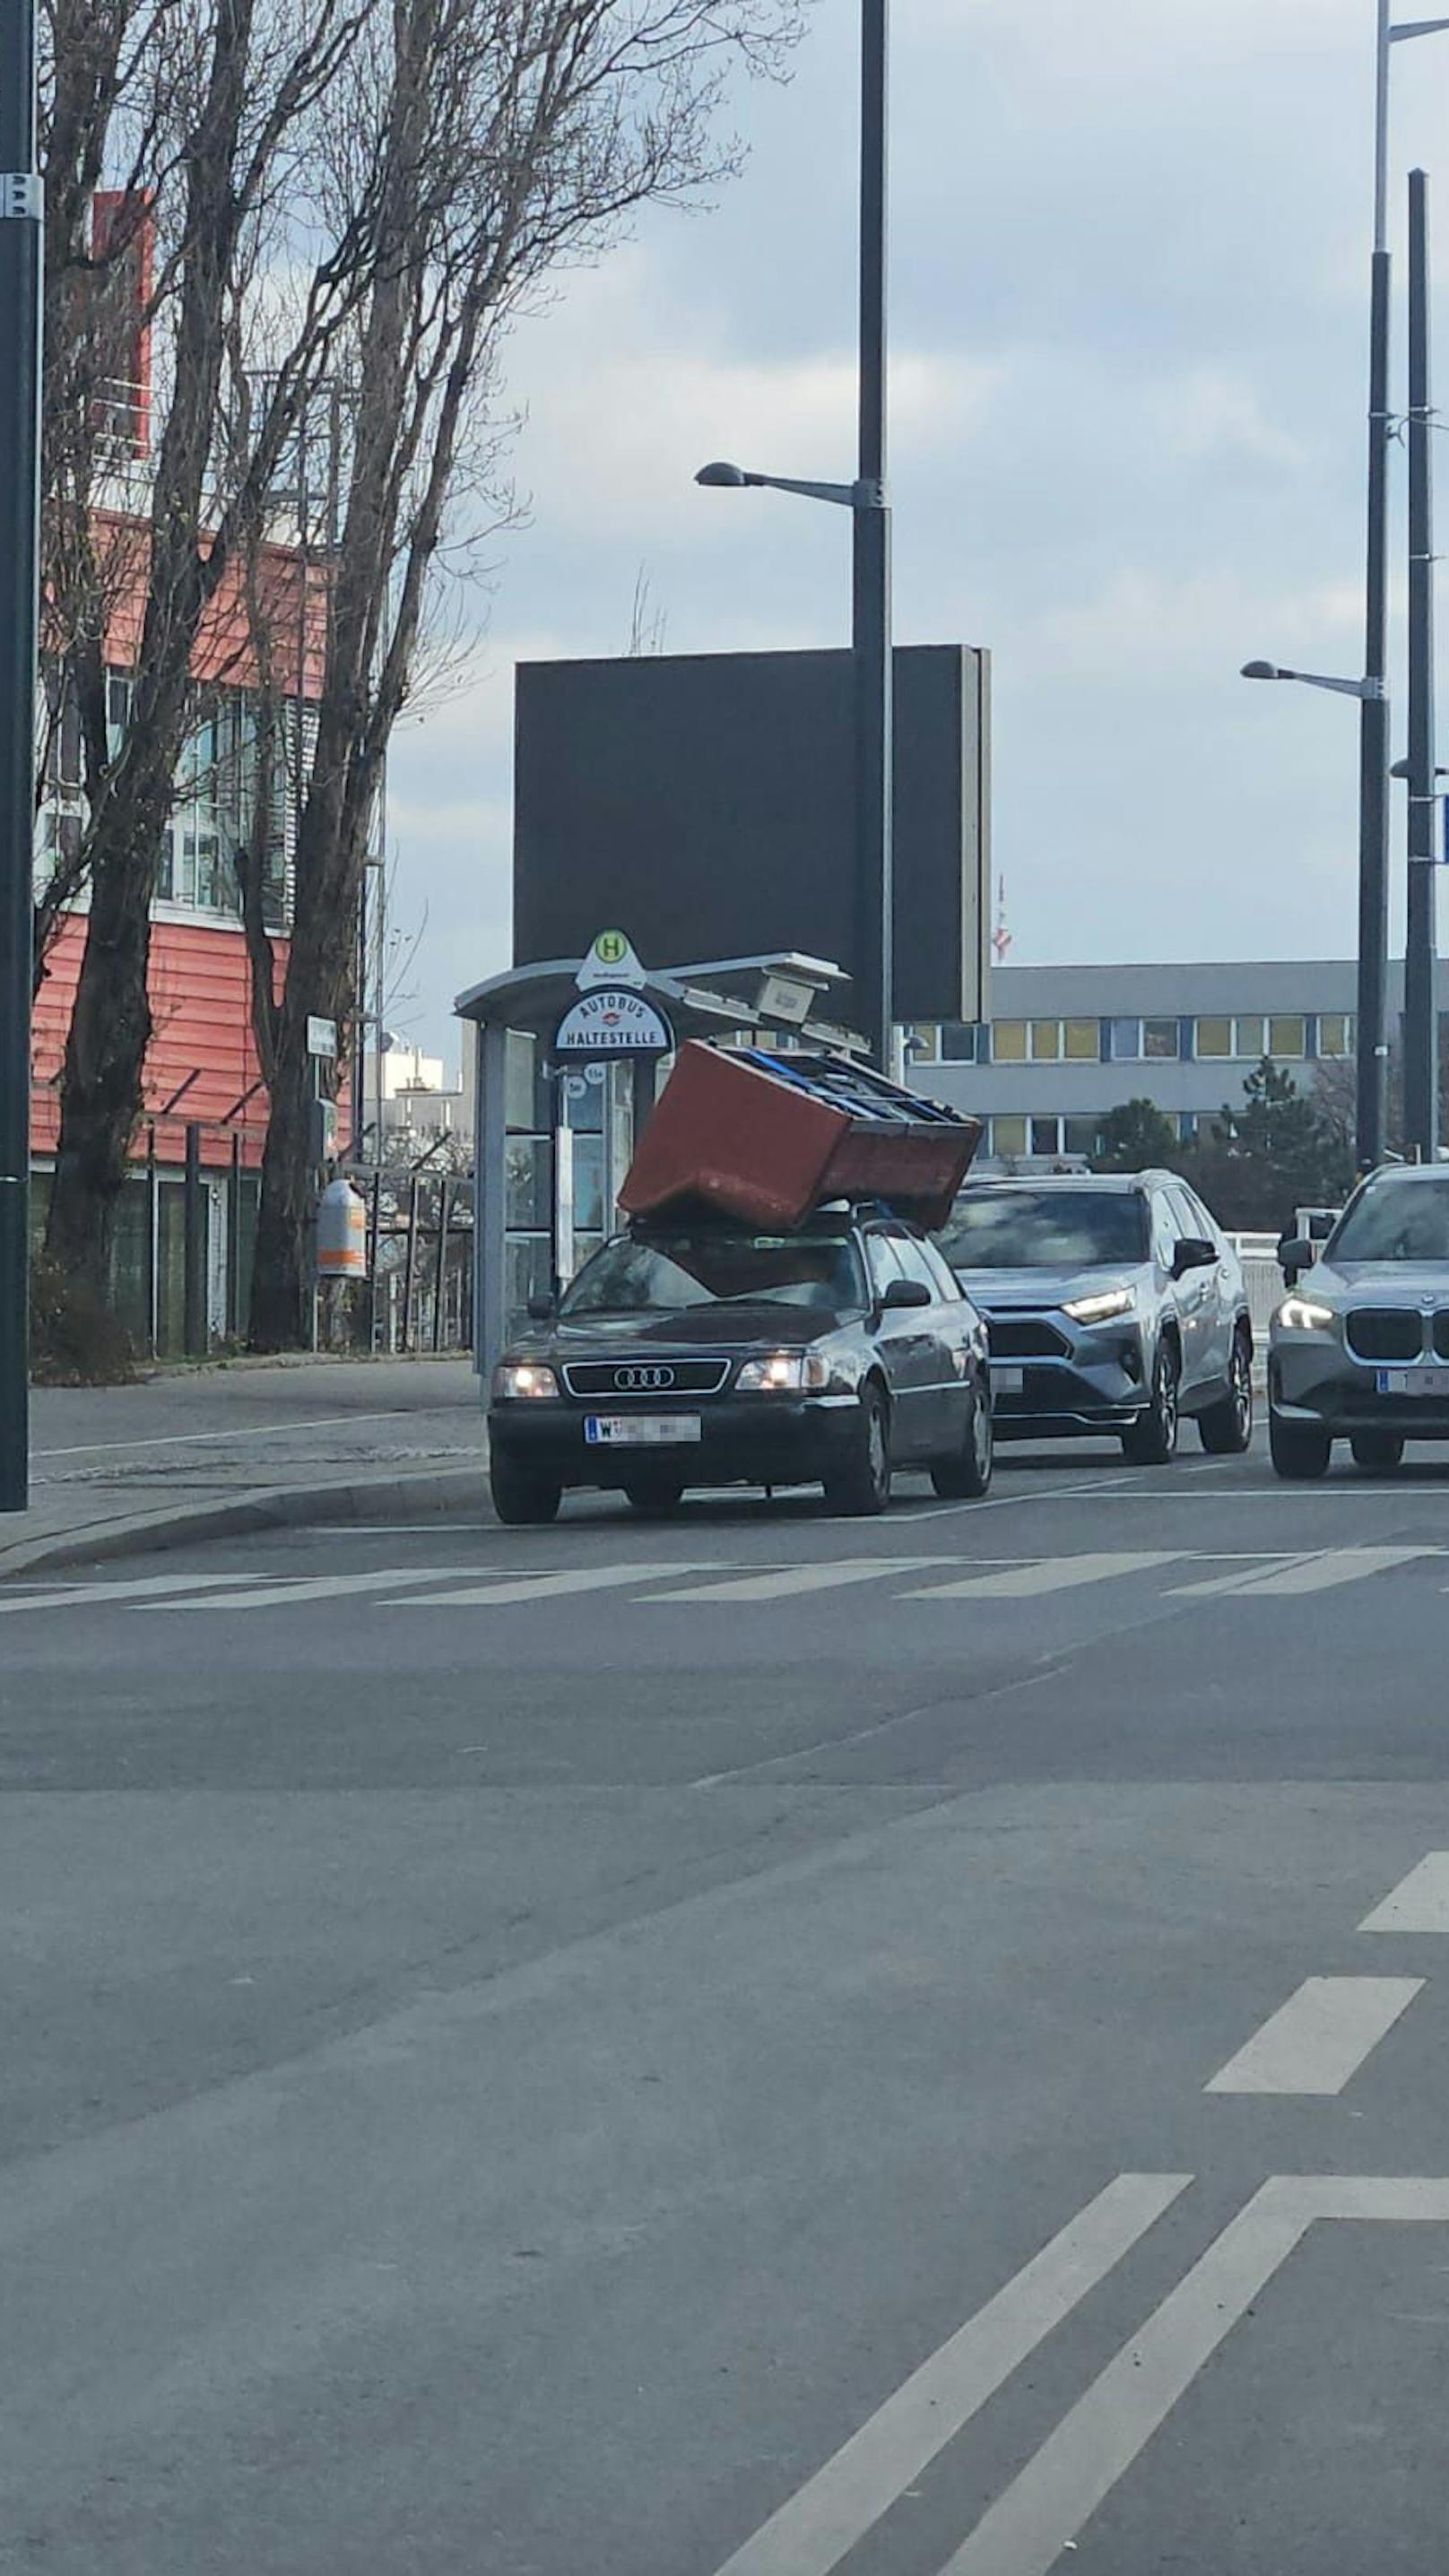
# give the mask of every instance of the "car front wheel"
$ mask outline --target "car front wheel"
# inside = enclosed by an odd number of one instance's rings
[[[862,1394],[846,1455],[825,1479],[825,1496],[831,1510],[852,1517],[872,1516],[884,1510],[890,1498],[891,1480],[889,1421],[885,1399],[878,1388],[868,1385]]]
[[[1315,1426],[1287,1423],[1270,1410],[1269,1427],[1270,1454],[1273,1466],[1280,1478],[1291,1481],[1313,1481],[1326,1475],[1331,1460],[1332,1444],[1330,1435]]]
[[[1235,1336],[1227,1396],[1200,1414],[1198,1428],[1203,1449],[1211,1455],[1243,1454],[1250,1448],[1253,1429],[1253,1394],[1251,1348],[1245,1333]]]
[[[1177,1451],[1179,1427],[1179,1366],[1175,1349],[1165,1342],[1159,1348],[1154,1366],[1151,1399],[1146,1409],[1122,1437],[1123,1452],[1131,1463],[1151,1466],[1171,1464]]]
[[[968,1419],[961,1444],[955,1452],[932,1463],[931,1476],[935,1492],[941,1499],[976,1499],[984,1496],[990,1487],[994,1461],[994,1435],[989,1395],[979,1386],[971,1391]]]
[[[490,1487],[493,1506],[500,1522],[510,1526],[543,1525],[556,1520],[561,1500],[561,1483],[495,1452],[490,1462]]]

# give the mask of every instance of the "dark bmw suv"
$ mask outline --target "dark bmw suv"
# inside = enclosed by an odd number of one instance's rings
[[[493,1504],[510,1524],[551,1521],[567,1488],[620,1489],[637,1509],[656,1513],[675,1507],[688,1486],[821,1484],[833,1509],[859,1515],[884,1509],[896,1466],[927,1467],[939,1494],[969,1498],[986,1492],[992,1468],[992,1420],[986,1327],[941,1256],[923,1235],[885,1212],[826,1209],[793,1233],[768,1233],[715,1223],[638,1223],[593,1255],[557,1305],[533,1309],[535,1329],[511,1347],[495,1370],[488,1418]]]

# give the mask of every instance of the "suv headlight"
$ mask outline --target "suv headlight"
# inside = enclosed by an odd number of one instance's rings
[[[1130,1288],[1125,1287],[1095,1293],[1063,1303],[1062,1311],[1070,1320],[1090,1325],[1108,1321],[1135,1312],[1136,1302],[1135,1292]]]
[[[557,1397],[559,1390],[555,1371],[547,1365],[536,1363],[503,1363],[494,1371],[493,1394],[496,1400],[508,1400]]]
[[[1314,1300],[1291,1293],[1278,1309],[1274,1319],[1275,1323],[1284,1330],[1317,1332],[1331,1329],[1336,1320],[1334,1310]]]
[[[832,1372],[828,1360],[820,1353],[780,1351],[743,1363],[736,1382],[737,1392],[821,1392],[830,1385]]]

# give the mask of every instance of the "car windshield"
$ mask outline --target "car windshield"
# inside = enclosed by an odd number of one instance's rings
[[[817,1309],[830,1314],[863,1313],[867,1303],[859,1256],[852,1241],[838,1236],[806,1237],[699,1232],[614,1239],[590,1260],[560,1302],[563,1319],[618,1313],[672,1312],[725,1303]]]
[[[947,1258],[957,1270],[1041,1269],[1064,1272],[1141,1263],[1146,1255],[1145,1210],[1137,1192],[1021,1188],[968,1193],[958,1201],[940,1241]]]
[[[1449,1178],[1445,1180],[1371,1183],[1348,1209],[1328,1248],[1328,1258],[1348,1262],[1390,1262],[1439,1264],[1449,1262]]]

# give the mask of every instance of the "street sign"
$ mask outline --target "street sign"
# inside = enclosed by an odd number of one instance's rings
[[[555,1032],[552,1051],[555,1058],[660,1055],[672,1052],[675,1042],[672,1029],[662,1013],[636,990],[603,987],[585,992],[567,1012]]]
[[[642,988],[647,981],[646,974],[626,934],[616,929],[601,931],[593,942],[576,978],[577,987],[582,991],[605,985],[617,988]]]
[[[338,1036],[336,1023],[332,1020],[318,1017],[309,1017],[307,1023],[307,1048],[310,1056],[334,1061],[337,1054]]]

